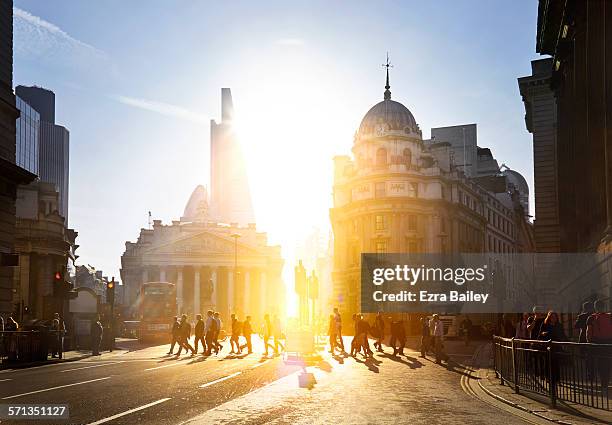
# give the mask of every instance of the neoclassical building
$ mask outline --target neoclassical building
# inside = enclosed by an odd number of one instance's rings
[[[455,161],[453,144],[444,140],[423,140],[421,131],[412,113],[402,104],[391,99],[388,70],[383,100],[372,107],[364,116],[354,138],[352,156],[335,156],[334,161],[333,206],[329,212],[334,236],[333,283],[333,302],[340,307],[347,320],[360,309],[361,253],[501,253],[530,252],[531,248],[530,227],[518,196],[495,162],[488,176],[480,175],[476,178],[469,178]],[[508,284],[508,298],[517,296],[517,289]],[[478,148],[474,142],[474,159]]]
[[[121,260],[121,278],[126,291],[125,296],[127,304],[133,307],[131,313],[137,315],[136,305],[139,288],[142,283],[154,281],[170,282],[176,285],[178,312],[192,316],[210,309],[221,312],[226,321],[234,311],[241,317],[251,314],[256,322],[265,312],[280,313],[285,298],[281,278],[283,263],[279,246],[268,246],[266,234],[257,231],[254,223],[242,228],[236,224],[223,224],[207,220],[206,190],[198,185],[185,209],[185,215],[178,221],[174,221],[169,225],[163,225],[160,220],[154,220],[152,229],[142,229],[137,242],[126,242],[126,248]]]

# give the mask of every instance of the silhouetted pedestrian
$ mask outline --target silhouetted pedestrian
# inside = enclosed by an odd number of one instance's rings
[[[341,316],[339,312],[339,310],[336,306],[333,311],[334,311],[334,316],[336,331],[335,329],[336,335],[337,340],[338,338],[338,344],[342,351],[343,352],[345,352],[345,349],[342,334],[342,321]]]
[[[251,323],[251,316],[246,316],[246,318],[242,325],[242,333],[246,340],[246,343],[240,348],[242,349],[246,347],[247,349],[248,354],[252,354],[252,335],[253,331]]]
[[[239,354],[241,353],[241,348],[239,342],[239,338],[241,331],[241,324],[233,312],[230,317],[231,317],[231,334],[230,341],[231,349],[230,353],[234,353]]]
[[[200,342],[202,346],[202,353],[206,353],[206,345],[204,335],[204,322],[201,314],[196,314],[196,323],[194,329],[194,347],[196,355],[197,353]]]
[[[223,348],[223,347],[219,342],[219,337],[220,331],[222,328],[222,322],[220,318],[220,313],[218,312],[214,312],[213,318],[216,323],[216,327],[214,331],[213,339],[213,343],[215,347],[216,353],[217,355]]]
[[[205,329],[206,351],[205,355],[211,355],[212,351],[215,347],[213,341],[217,324],[213,317],[214,313],[211,309],[207,311],[207,316],[205,324]]]
[[[177,344],[179,340],[180,329],[180,325],[177,316],[173,316],[173,322],[171,326],[171,346],[169,352],[166,354],[173,354],[173,349],[174,351],[175,344]]]
[[[443,357],[445,357],[443,350],[443,343],[444,331],[443,322],[439,318],[439,314],[434,314],[432,319],[433,323],[433,330],[434,348],[436,359],[436,364],[441,364]]]
[[[429,320],[425,315],[420,319],[421,323],[421,342],[420,347],[421,353],[421,357],[425,358],[428,350],[429,350],[431,344],[430,335],[430,325]]]
[[[52,358],[56,357],[63,358],[63,351],[65,328],[65,323],[60,317],[59,313],[54,313],[54,317],[52,321],[51,328],[53,332],[52,343]]]
[[[100,355],[100,347],[102,339],[103,333],[103,327],[100,320],[99,314],[95,319],[91,321],[90,332],[91,341],[92,349],[92,355],[96,356]]]
[[[279,354],[279,352],[285,351],[285,348],[281,341],[283,338],[283,334],[282,325],[280,319],[276,313],[273,319],[273,336],[274,340],[275,354]],[[280,346],[280,351],[279,349]]]
[[[406,339],[406,335],[403,320],[398,320],[396,321],[392,321],[390,327],[391,335],[390,339],[389,344],[394,350],[393,355],[404,355],[403,351],[405,347]],[[399,343],[399,346],[396,345]]]
[[[177,357],[181,355],[183,348],[187,352],[191,351],[192,355],[195,355],[195,350],[189,343],[189,339],[191,336],[191,325],[189,322],[186,314],[182,314],[180,322],[179,337],[179,350],[176,355]]]

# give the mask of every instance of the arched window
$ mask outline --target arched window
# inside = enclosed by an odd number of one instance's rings
[[[406,148],[403,151],[403,158],[402,156],[403,161],[402,161],[405,165],[407,170],[411,168],[412,154],[410,149]]]
[[[387,165],[387,150],[384,148],[379,148],[376,153],[376,167],[386,167]]]

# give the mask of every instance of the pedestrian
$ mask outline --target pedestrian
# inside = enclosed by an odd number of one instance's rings
[[[54,315],[51,326],[53,332],[52,343],[52,358],[58,357],[61,359],[63,356],[63,348],[65,329],[65,323],[60,317],[59,313],[55,312]]]
[[[438,314],[434,314],[432,319],[433,323],[433,328],[434,348],[436,359],[436,364],[442,364],[442,358],[445,357],[443,350],[443,342],[444,332],[443,323],[440,319]]]
[[[186,352],[191,351],[192,355],[195,355],[195,350],[189,343],[189,339],[191,336],[191,324],[190,324],[186,314],[182,314],[180,322],[179,339],[179,350],[176,355],[178,358],[181,354],[184,347]]]
[[[529,339],[529,333],[527,327],[530,315],[528,314],[530,313],[523,313],[521,319],[517,321],[515,332],[515,338],[518,339]]]
[[[13,334],[8,336],[6,342],[5,340],[7,354],[8,356],[8,360],[12,361],[17,359],[17,337]],[[18,330],[19,326],[12,316],[9,316],[6,323],[5,327],[5,331],[11,332],[15,332]]]
[[[537,339],[544,340],[549,340],[558,342],[567,341],[563,328],[559,320],[558,314],[552,310],[548,312],[548,313],[542,324],[540,331],[539,338]]]
[[[376,316],[375,321],[374,327],[376,332],[376,341],[374,345],[378,352],[385,352],[382,348],[382,342],[384,338],[384,332],[385,326],[384,319],[381,312],[379,311]]]
[[[369,356],[373,356],[373,352],[370,348],[368,338],[368,334],[370,331],[370,324],[364,319],[363,315],[359,315],[358,323],[357,328],[358,326],[359,343],[363,349],[365,357]]]
[[[205,355],[210,356],[212,353],[212,351],[215,347],[213,343],[213,340],[217,323],[214,319],[214,313],[211,309],[207,311],[207,316],[205,324],[205,329],[206,351]]]
[[[594,313],[590,315],[587,321],[586,336],[587,342],[597,344],[612,344],[612,313],[605,311],[604,300],[600,299],[594,302]],[[602,393],[607,399],[609,390],[608,386],[609,382],[611,365],[609,360],[612,355],[612,350],[608,347],[597,347],[596,365],[599,376],[601,385]]]
[[[465,346],[469,346],[470,342],[471,331],[472,327],[472,323],[468,316],[466,315],[462,321],[460,325],[460,330],[464,339],[465,345]]]
[[[532,314],[528,321],[527,328],[529,335],[529,339],[537,340],[540,334],[540,329],[545,317],[543,308],[540,306],[534,306],[532,310]]]
[[[92,350],[92,355],[96,356],[100,356],[100,347],[102,339],[103,333],[103,327],[100,320],[100,316],[98,314],[91,322],[90,331]]]
[[[338,339],[339,344],[338,344],[344,354],[345,350],[342,334],[342,321],[341,316],[337,307],[335,307],[333,311],[334,311],[335,329],[336,338]]]
[[[589,317],[593,314],[594,310],[592,302],[584,302],[582,305],[582,312],[578,315],[576,320],[574,324],[574,329],[579,330],[579,338],[578,342],[583,343],[587,342],[586,333],[587,325],[587,321]]]
[[[247,354],[252,354],[252,335],[253,331],[251,323],[251,316],[246,316],[246,318],[242,325],[242,333],[246,340],[246,343],[240,348],[242,349],[246,347],[247,349]]]
[[[230,341],[231,349],[230,353],[233,354],[233,353],[240,354],[241,352],[241,348],[239,342],[239,338],[241,331],[241,324],[233,312],[230,317],[231,319],[231,334]],[[234,348],[235,345],[235,350]]]
[[[330,353],[335,354],[335,350],[337,343],[336,325],[335,318],[334,314],[330,314],[329,319],[329,324],[328,331],[330,347]]]
[[[421,350],[421,357],[425,358],[430,344],[430,326],[429,319],[424,315],[421,319],[421,342],[420,346]]]
[[[358,340],[358,331],[357,327],[358,323],[358,317],[356,313],[355,313],[353,314],[352,315],[352,319],[354,327],[354,334],[353,338],[351,342],[351,351],[350,355],[353,357],[356,357],[356,354],[360,351],[360,347],[361,347]]]
[[[220,318],[220,313],[218,312],[214,312],[213,318],[216,323],[216,326],[213,337],[213,343],[215,347],[216,353],[217,355],[223,348],[223,347],[219,342],[219,335],[220,331],[222,328],[222,322]]]
[[[204,322],[201,314],[196,314],[196,323],[194,329],[194,344],[195,354],[197,354],[199,345],[201,342],[202,348],[203,355],[206,351],[206,347],[204,335]]]
[[[171,346],[169,352],[166,354],[173,354],[173,352],[175,345],[179,340],[180,326],[177,315],[173,317],[173,322],[171,326]]]
[[[270,343],[270,339],[272,338],[273,334],[273,328],[272,323],[270,319],[269,314],[265,314],[264,317],[264,344],[265,356],[268,357],[268,348],[274,350],[274,346]]]
[[[285,348],[281,341],[283,337],[282,325],[280,319],[277,314],[274,314],[273,323],[273,333],[275,352],[276,355],[285,350]],[[279,349],[280,346],[280,351]]]
[[[402,320],[398,320],[396,321],[392,321],[390,327],[391,335],[390,339],[389,344],[393,349],[393,357],[398,355],[403,356],[404,354],[403,349],[404,351],[406,340],[406,335],[404,325]],[[399,342],[399,347],[395,346]]]

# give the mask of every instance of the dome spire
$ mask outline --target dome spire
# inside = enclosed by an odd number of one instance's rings
[[[386,68],[386,82],[384,96],[384,100],[390,100],[391,98],[390,86],[389,79],[389,68],[394,66],[390,64],[389,59],[389,55],[387,51],[387,58],[386,63],[382,65],[382,66]]]

